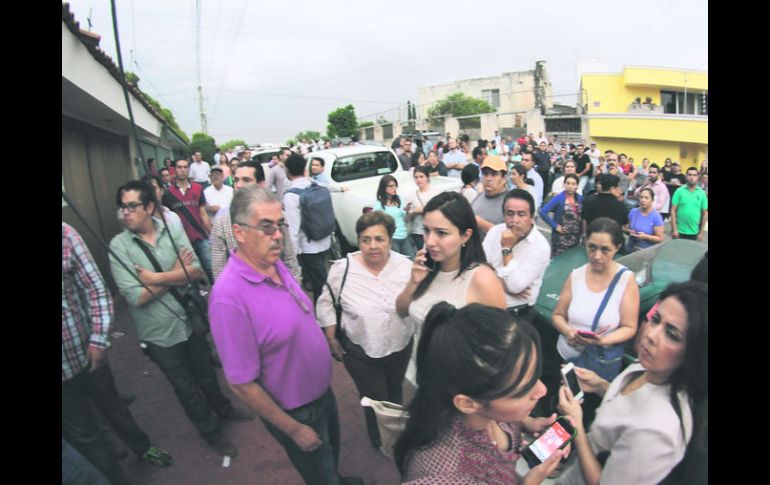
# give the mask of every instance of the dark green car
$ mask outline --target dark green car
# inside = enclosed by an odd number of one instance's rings
[[[708,249],[708,245],[701,242],[679,239],[675,239],[623,256],[616,256],[615,260],[636,273],[636,280],[640,288],[640,317],[644,316],[655,303],[668,284],[688,280],[693,269]],[[535,325],[541,333],[544,345],[555,345],[557,335],[552,326],[551,318],[564,283],[571,271],[587,263],[588,259],[585,246],[577,246],[566,251],[553,259],[546,270],[538,298],[535,306],[536,314]]]

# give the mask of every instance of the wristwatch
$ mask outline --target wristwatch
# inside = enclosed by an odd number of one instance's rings
[[[502,250],[502,254],[503,256],[507,256],[512,254],[513,248],[505,247],[503,247]]]

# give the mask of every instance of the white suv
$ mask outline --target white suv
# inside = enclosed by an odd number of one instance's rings
[[[333,181],[330,188],[344,186],[347,190],[343,192],[332,190],[332,201],[338,228],[335,232],[333,246],[334,258],[340,257],[357,246],[357,236],[355,230],[355,224],[364,211],[373,208],[376,202],[376,193],[382,176],[388,174],[394,176],[399,182],[398,192],[402,197],[408,193],[417,189],[411,172],[403,170],[393,150],[386,147],[363,145],[357,145],[328,149],[310,153],[306,156],[309,172],[309,163],[312,158],[323,158],[325,165],[325,173]],[[460,179],[440,176],[433,176],[430,183],[441,191],[459,191],[463,185]]]

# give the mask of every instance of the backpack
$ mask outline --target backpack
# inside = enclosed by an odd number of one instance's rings
[[[336,223],[332,203],[330,191],[325,187],[312,181],[309,186],[304,189],[293,188],[286,191],[287,193],[291,193],[299,195],[301,216],[301,229],[310,241],[320,240],[332,234],[336,227]]]

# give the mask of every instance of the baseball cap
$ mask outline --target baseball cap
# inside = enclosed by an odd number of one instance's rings
[[[505,163],[502,158],[496,155],[487,155],[482,163],[481,168],[490,168],[496,171],[507,171],[507,167]]]

